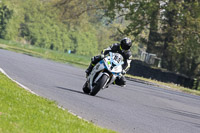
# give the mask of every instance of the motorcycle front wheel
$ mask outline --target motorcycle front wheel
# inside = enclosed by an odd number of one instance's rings
[[[104,74],[105,75],[101,75],[103,76],[98,80],[96,84],[93,88],[90,93],[90,95],[94,96],[99,92],[102,87],[103,89],[103,87],[106,83],[108,78],[110,78],[108,76]]]
[[[90,92],[90,89],[88,87],[88,83],[87,80],[83,86],[83,88],[82,88],[84,93],[87,94],[91,93]]]

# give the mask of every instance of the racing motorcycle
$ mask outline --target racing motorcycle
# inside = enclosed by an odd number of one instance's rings
[[[109,52],[108,56],[107,56],[104,58],[99,62],[95,65],[91,72],[82,88],[84,93],[94,96],[98,93],[101,89],[108,88],[108,86],[114,82],[117,77],[121,78],[122,74],[122,65],[124,64],[123,60],[123,56],[121,54],[117,53],[115,53]]]

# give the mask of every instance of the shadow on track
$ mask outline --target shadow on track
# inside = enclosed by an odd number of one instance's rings
[[[84,93],[84,92],[71,89],[67,88],[61,87],[56,86],[56,88],[69,91],[72,92],[81,94],[86,95],[93,97],[95,97],[106,100],[113,101],[114,101],[114,100],[107,98],[106,98],[99,96],[92,96]]]

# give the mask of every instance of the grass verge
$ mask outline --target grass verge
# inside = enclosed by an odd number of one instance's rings
[[[130,75],[126,75],[127,77],[137,79],[148,82],[154,83],[154,85],[167,89],[176,90],[176,91],[180,91],[196,95],[199,95],[200,97],[200,91],[198,90],[194,90],[183,87],[172,83],[166,83],[150,79],[148,79],[141,77],[134,76]]]
[[[81,67],[87,67],[89,65],[91,58],[92,57],[79,55],[74,54],[70,54],[62,52],[51,50],[43,48],[37,47],[30,45],[26,44],[22,44],[11,41],[8,41],[0,39],[0,48],[21,53],[26,54],[32,56],[48,59],[53,60],[59,62],[65,63],[69,63],[77,65]]]
[[[103,132],[108,133],[115,132],[110,130],[101,128],[91,123],[85,121],[71,114],[65,110],[60,109],[55,102],[42,98],[31,93],[20,87],[15,83],[14,83],[4,75],[0,72],[0,133],[23,133],[29,132],[27,133],[38,132],[52,132],[81,133],[98,133]]]

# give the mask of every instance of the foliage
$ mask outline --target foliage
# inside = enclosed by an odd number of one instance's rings
[[[172,71],[179,72],[185,74],[190,77],[198,77],[200,72],[199,70],[200,66],[200,55],[199,57],[200,49],[200,40],[199,42],[200,33],[199,29],[200,25],[200,17],[199,13],[200,9],[199,7],[200,2],[197,0],[149,0],[151,1],[139,0],[129,1],[119,0],[115,1],[111,0],[107,0],[109,4],[108,5],[108,10],[107,14],[110,18],[114,19],[117,17],[125,17],[130,23],[124,31],[121,31],[125,34],[129,35],[134,35],[140,43],[146,44],[147,52],[155,53],[162,58],[162,67]],[[145,37],[143,33],[148,29],[148,33]]]
[[[102,4],[100,3],[103,1],[77,0],[51,0],[47,1],[41,0],[8,0],[10,1],[5,0],[4,3],[10,11],[13,11],[12,17],[8,20],[6,20],[6,26],[0,25],[5,28],[2,31],[3,37],[1,36],[0,38],[16,41],[22,42],[28,44],[59,51],[64,52],[72,51],[70,52],[83,55],[95,55],[99,52],[104,48],[111,44],[115,38],[113,35],[116,31],[111,30],[107,29],[108,26],[102,23],[103,20],[102,17],[104,13]],[[108,27],[114,27],[113,24]]]
[[[6,28],[8,24],[9,20],[12,16],[13,13],[12,10],[9,9],[5,4],[1,2],[0,5],[0,38],[5,38],[6,32]]]
[[[166,48],[164,52],[167,53],[164,59],[168,61],[164,66],[165,67],[169,69],[179,71],[177,72],[183,73],[189,76],[190,77],[197,77],[199,72],[198,68],[200,64],[200,55],[199,57],[200,49],[200,40],[199,42],[200,32],[199,28],[200,26],[200,16],[198,12],[200,11],[199,5],[199,1],[193,0],[195,1],[184,0],[186,1],[169,1],[168,5],[170,6],[166,9],[166,16],[168,20],[167,25],[169,27],[164,29],[165,32],[172,33],[166,37],[168,40],[164,42],[166,43]],[[169,39],[170,36],[172,40],[170,42]]]

